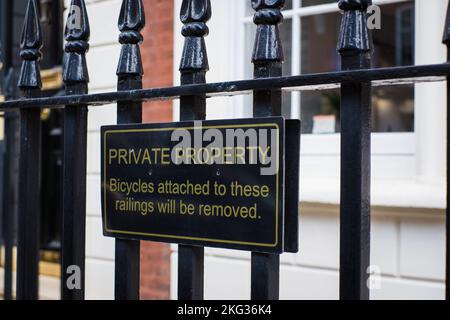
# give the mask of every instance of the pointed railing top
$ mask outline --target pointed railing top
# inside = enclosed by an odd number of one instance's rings
[[[23,89],[32,88],[41,88],[42,84],[41,81],[39,65],[38,61],[40,60],[41,56],[40,50],[42,46],[42,35],[40,22],[38,5],[37,0],[29,0],[25,16],[20,45],[20,55],[22,59],[22,66],[19,77],[18,86]]]
[[[187,24],[191,23],[196,22],[206,23],[210,19],[212,14],[211,9],[211,5],[210,0],[183,0],[181,7],[180,14],[180,19],[183,24]]]
[[[90,37],[90,29],[88,16],[84,0],[72,0],[70,6],[65,31],[65,39],[67,42],[65,45],[66,58],[64,59],[63,74],[63,79],[66,84],[87,83],[89,82],[89,78],[85,54],[89,49],[89,45],[88,41]]]
[[[367,23],[367,9],[372,4],[372,0],[340,0],[338,4],[339,8],[345,12],[342,18],[337,49],[341,54],[346,53],[370,52],[373,50],[372,41]]]
[[[206,23],[211,17],[212,13],[210,0],[183,0],[180,12],[180,19],[183,24],[182,35],[186,38],[185,40],[184,47],[179,70],[183,72],[205,72],[209,70],[208,60],[206,46],[203,38],[209,34],[209,30]]]
[[[82,41],[87,42],[90,38],[90,28],[88,16],[84,0],[71,0],[68,17],[66,24],[65,31],[65,41]]]
[[[447,45],[450,45],[450,1],[447,8],[447,13],[445,22],[443,38],[443,43]]]
[[[34,49],[40,49],[42,45],[42,35],[40,22],[40,18],[37,0],[29,0],[25,16],[20,45],[21,50]]]
[[[138,32],[144,28],[145,24],[145,15],[142,0],[123,0],[120,12],[118,24],[119,29],[121,32],[130,31],[134,31]]]
[[[145,27],[145,14],[142,0],[123,0],[118,21],[118,27],[120,31],[119,41],[122,45],[121,54],[116,74],[123,77],[134,76],[142,76],[144,72],[143,71],[142,60],[139,45],[143,40],[143,38],[140,32]]]
[[[254,23],[258,26],[256,34],[254,48],[252,58],[252,63],[280,62],[284,61],[283,49],[278,29],[278,25],[283,22],[283,15],[281,11],[285,4],[285,0],[252,0],[252,8],[256,11],[253,19]]]
[[[283,16],[281,12],[285,4],[285,0],[252,0],[252,7],[256,12],[254,16],[254,23],[258,25],[264,24],[267,25],[277,25],[283,21]]]

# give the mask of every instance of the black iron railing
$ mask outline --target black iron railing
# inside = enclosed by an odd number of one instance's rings
[[[400,82],[402,78],[414,82],[429,77],[450,77],[450,64],[371,69],[372,46],[366,11],[369,0],[341,0],[338,5],[343,12],[338,48],[342,58],[341,72],[282,77],[281,70],[283,55],[278,26],[284,20],[281,11],[285,0],[252,0],[257,28],[257,32],[253,57],[255,79],[206,84],[205,75],[209,68],[204,38],[208,33],[207,21],[211,18],[210,0],[183,0],[181,10],[182,32],[185,42],[180,68],[182,85],[177,87],[142,89],[143,72],[139,46],[143,39],[140,33],[145,24],[142,0],[123,0],[119,20],[120,40],[122,51],[117,71],[118,81],[118,92],[87,94],[88,77],[85,56],[89,46],[89,26],[84,0],[73,0],[68,14],[74,14],[73,6],[81,8],[81,24],[78,28],[66,27],[66,37],[64,76],[66,95],[39,99],[41,83],[39,73],[41,38],[37,0],[29,0],[21,46],[22,67],[18,84],[23,93],[23,98],[0,103],[0,111],[20,110],[21,133],[20,164],[20,194],[18,251],[17,294],[18,299],[38,299],[39,228],[40,170],[40,124],[39,113],[41,108],[64,108],[65,115],[64,144],[64,210],[61,282],[63,299],[84,299],[84,283],[80,290],[68,290],[65,285],[67,265],[80,265],[84,280],[86,173],[86,138],[87,106],[98,106],[117,102],[118,124],[141,122],[142,102],[147,100],[180,99],[181,120],[205,120],[206,101],[209,96],[254,93],[253,117],[265,117],[281,115],[281,89],[299,90],[303,87],[336,84],[341,88],[341,192],[340,299],[369,299],[369,290],[367,286],[370,248],[370,142],[371,86],[376,81]],[[139,241],[118,240],[116,242],[115,299],[139,299]],[[178,294],[180,299],[203,299],[204,248],[180,245],[178,265]],[[279,299],[279,255],[252,253],[252,299]],[[450,5],[443,43],[450,47]],[[447,266],[446,294],[449,298],[449,275]],[[450,157],[446,166],[450,173]],[[449,211],[447,207],[447,234]],[[450,84],[447,93],[450,100]],[[448,128],[447,142],[450,136]]]

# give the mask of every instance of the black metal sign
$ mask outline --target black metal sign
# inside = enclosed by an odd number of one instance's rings
[[[284,202],[285,168],[284,164],[285,140],[285,119],[279,117],[275,118],[184,122],[161,124],[150,124],[107,126],[102,128],[102,195],[103,229],[106,236],[238,249],[274,253],[283,252],[284,232]]]

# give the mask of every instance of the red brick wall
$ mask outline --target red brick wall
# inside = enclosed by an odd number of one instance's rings
[[[144,73],[143,84],[144,88],[157,87],[172,86],[173,82],[173,28],[174,5],[173,0],[144,0],[146,19],[146,26],[143,31],[144,41],[142,48],[142,55],[144,67]],[[169,100],[165,102],[156,102],[146,103],[144,110],[143,117],[143,122],[166,122],[172,120],[172,104]]]
[[[141,48],[144,69],[143,88],[172,86],[173,82],[173,12],[174,8],[173,0],[143,0],[146,18],[146,26],[142,33],[144,37],[144,41]],[[165,244],[142,242],[141,247],[141,280],[140,289],[141,299],[170,299],[170,246]],[[170,122],[172,119],[172,104],[169,100],[162,102],[153,102],[144,104],[143,116],[143,122]]]

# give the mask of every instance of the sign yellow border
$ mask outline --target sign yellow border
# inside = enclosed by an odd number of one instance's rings
[[[279,171],[278,169],[276,176],[276,201],[275,224],[275,236],[276,240],[274,244],[271,244],[248,242],[205,238],[159,234],[108,229],[107,224],[106,199],[106,162],[107,164],[106,139],[108,134],[129,133],[154,132],[171,131],[183,129],[186,130],[194,130],[198,127],[193,126],[191,127],[182,127],[160,128],[139,129],[117,130],[108,130],[104,132],[104,141],[103,145],[104,159],[104,167],[103,171],[104,177],[102,189],[103,189],[104,221],[104,228],[106,232],[117,234],[123,234],[139,236],[145,236],[161,238],[170,238],[179,240],[200,241],[204,241],[216,243],[243,245],[266,247],[277,247],[279,239],[279,234],[278,230],[279,226],[279,220],[278,216],[279,212]],[[210,126],[202,126],[201,129],[217,129],[234,128],[257,127],[275,127],[277,130],[277,150],[278,156],[276,157],[277,161],[277,167],[279,170],[279,133],[280,129],[278,123],[266,123],[262,124],[242,124],[232,125]]]

